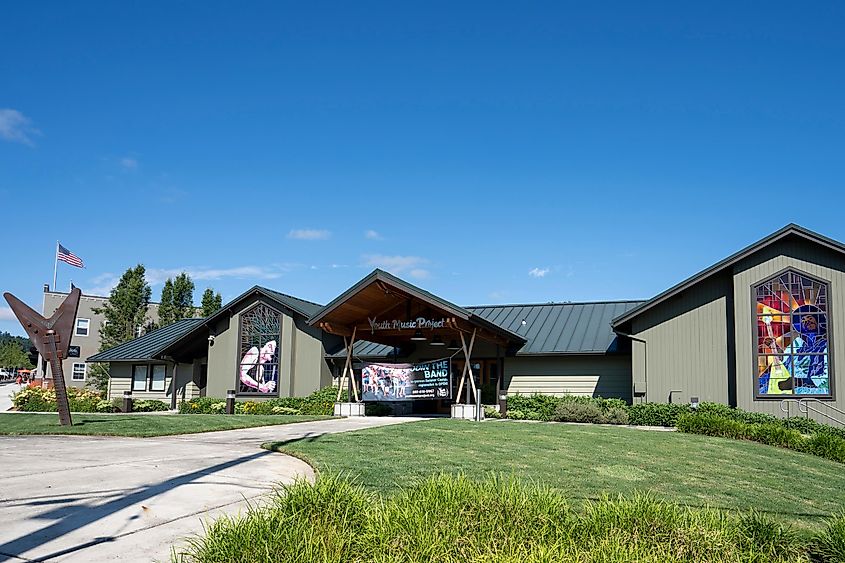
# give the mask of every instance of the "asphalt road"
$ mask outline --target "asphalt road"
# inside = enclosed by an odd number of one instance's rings
[[[373,418],[343,419],[158,438],[131,438],[60,436],[0,437],[0,561],[169,561],[172,545],[182,545],[185,537],[202,531],[202,521],[224,513],[233,514],[244,510],[248,503],[259,503],[276,483],[290,483],[298,478],[313,478],[313,470],[299,459],[260,449],[260,444],[268,441],[305,439],[319,435],[418,420],[414,418]]]

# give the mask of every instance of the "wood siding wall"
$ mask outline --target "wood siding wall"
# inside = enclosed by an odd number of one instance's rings
[[[505,375],[508,394],[520,393],[524,394],[541,393],[562,396],[566,394],[597,397],[631,399],[631,360],[629,356],[613,356],[592,355],[588,356],[527,357],[508,357],[505,361]]]
[[[108,399],[122,398],[124,391],[132,391],[132,367],[141,363],[116,362],[111,364],[108,394]],[[199,396],[199,389],[191,379],[193,368],[192,364],[179,364],[177,372],[177,400],[187,400]],[[132,395],[134,399],[158,399],[169,403],[173,371],[173,364],[166,364],[165,391],[133,391]],[[154,362],[146,365],[160,365],[165,362]]]
[[[633,333],[648,343],[632,342],[632,367],[634,384],[646,388],[646,396],[635,398],[636,402],[689,402],[690,397],[697,397],[702,401],[728,403],[727,379],[728,375],[727,309],[729,284],[722,278],[709,280],[693,287],[657,308],[647,312],[633,322]]]

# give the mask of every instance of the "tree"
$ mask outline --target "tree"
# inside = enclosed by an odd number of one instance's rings
[[[193,298],[194,284],[190,277],[187,273],[183,272],[174,279],[167,279],[162,289],[161,302],[159,309],[159,327],[167,326],[185,318],[190,318],[194,316],[195,310],[193,303]]]
[[[21,368],[25,368],[29,369],[33,367],[26,352],[20,348],[17,344],[11,341],[0,344],[0,368],[10,369]]]
[[[145,279],[145,268],[141,263],[134,267],[130,268],[124,273],[116,286],[112,289],[108,301],[100,308],[94,308],[95,313],[104,315],[106,321],[101,326],[99,332],[101,341],[100,352],[109,349],[135,338],[137,330],[147,325],[148,321],[147,315],[149,303],[151,296],[151,290]],[[100,390],[105,391],[108,385],[109,372],[107,364],[94,364],[89,372],[90,383]]]
[[[158,310],[158,326],[161,327],[167,326],[175,322],[175,312],[173,302],[173,282],[169,277],[165,282],[162,289],[160,303]]]
[[[222,308],[222,298],[220,293],[215,293],[211,288],[207,288],[203,293],[201,306],[202,308],[201,314],[203,318],[209,317]]]

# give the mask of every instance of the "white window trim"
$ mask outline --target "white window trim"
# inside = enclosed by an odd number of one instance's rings
[[[90,332],[91,322],[90,318],[77,318],[76,320],[74,334],[76,336],[80,336],[85,337],[89,336]],[[86,324],[85,329],[85,333],[83,334],[80,333],[80,322],[84,320]]]
[[[147,391],[148,386],[149,372],[149,366],[144,364],[132,364],[131,383],[131,390],[134,392],[143,392]],[[135,372],[136,368],[144,368],[143,388],[136,389],[135,384],[136,383]]]
[[[72,381],[85,381],[87,376],[87,363],[73,363],[72,370]],[[82,365],[82,377],[77,377],[77,367]]]
[[[148,367],[149,387],[149,391],[154,392],[165,392],[167,385],[167,368],[165,364],[153,364]],[[155,378],[154,380],[155,368],[160,367],[163,369],[164,376],[161,381],[162,387],[161,389],[155,389]]]

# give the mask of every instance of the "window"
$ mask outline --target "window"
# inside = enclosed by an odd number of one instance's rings
[[[789,395],[832,397],[831,379],[829,321],[829,287],[827,283],[793,271],[787,271],[754,287],[755,311],[756,398],[782,398]]]
[[[89,336],[90,319],[84,318],[78,318],[76,322],[75,335],[78,336]]]
[[[263,304],[261,304],[241,314],[240,319],[240,346],[236,385],[239,393],[250,394],[276,395],[279,376],[279,355],[278,346],[281,328],[281,313]]]
[[[86,363],[73,363],[72,370],[72,380],[77,381],[84,381],[86,376]]]
[[[166,369],[165,365],[153,365],[151,369],[150,384],[150,391],[165,391],[165,383]]]
[[[148,367],[145,365],[133,365],[132,387],[132,391],[146,391],[147,377],[147,373]]]
[[[142,326],[137,326],[134,331],[135,338],[138,338],[145,334],[144,333],[144,327]]]

